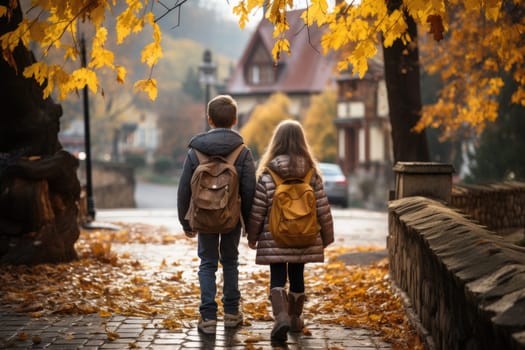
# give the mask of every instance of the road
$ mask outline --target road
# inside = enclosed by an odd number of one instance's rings
[[[181,232],[181,227],[178,221],[176,207],[176,187],[172,186],[159,185],[137,182],[136,195],[137,209],[98,210],[97,215],[97,220],[111,222],[137,222],[155,225],[162,225],[174,232]],[[386,238],[388,230],[388,216],[386,212],[368,210],[357,208],[344,209],[337,207],[332,207],[332,213],[334,220],[334,229],[336,242],[344,246],[367,246],[386,247]]]
[[[175,186],[155,184],[137,181],[135,191],[135,200],[138,208],[141,209],[164,208],[169,208],[174,209],[177,205],[177,187]]]

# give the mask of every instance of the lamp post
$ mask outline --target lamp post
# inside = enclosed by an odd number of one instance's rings
[[[95,222],[96,213],[93,192],[92,173],[91,150],[90,121],[88,93],[88,88],[86,84],[83,90],[84,127],[85,146],[86,160],[85,158],[86,170],[86,185],[87,207],[87,214],[88,218],[86,223],[82,223],[85,229],[99,229],[120,230],[119,226],[108,223]],[[81,61],[82,67],[86,67],[86,52],[84,35],[82,35],[80,43],[81,47]]]
[[[216,65],[212,61],[212,56],[211,51],[207,49],[203,54],[203,62],[199,66],[199,82],[204,85],[205,89],[204,104],[205,128],[205,130],[209,130],[209,126],[207,120],[207,105],[210,98],[210,92],[211,86],[215,83]]]
[[[85,161],[86,167],[86,186],[87,204],[87,208],[88,220],[91,221],[95,220],[95,209],[93,193],[92,180],[91,157],[90,130],[90,117],[89,112],[88,89],[87,84],[83,90],[83,98],[84,120],[85,146],[85,151],[86,157]],[[82,67],[86,68],[86,54],[84,34],[81,39],[81,59]]]

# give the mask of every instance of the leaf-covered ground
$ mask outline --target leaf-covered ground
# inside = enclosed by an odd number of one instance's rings
[[[199,289],[197,274],[199,262],[196,253],[196,240],[187,238],[182,234],[169,234],[161,227],[133,224],[120,224],[122,229],[118,231],[104,230],[82,231],[76,247],[81,259],[67,264],[33,266],[3,266],[0,275],[0,306],[12,308],[18,312],[28,313],[35,317],[41,317],[52,314],[84,314],[97,313],[103,317],[115,314],[149,317],[162,315],[165,320],[162,327],[177,330],[198,318]],[[386,259],[366,266],[348,265],[336,258],[344,253],[378,249],[373,247],[355,248],[334,246],[327,249],[327,259],[325,264],[308,264],[305,269],[307,299],[304,312],[306,327],[304,331],[308,335],[308,324],[323,323],[374,330],[395,349],[424,349],[409,322],[400,299],[393,291],[388,275],[388,263]],[[271,320],[268,287],[269,275],[267,266],[258,266],[253,263],[255,254],[243,241],[240,247],[240,285],[245,323],[249,324],[251,320]],[[221,283],[222,274],[218,272],[217,279]]]

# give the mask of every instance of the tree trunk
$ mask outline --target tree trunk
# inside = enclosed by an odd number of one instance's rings
[[[430,160],[427,140],[425,131],[418,133],[412,130],[420,118],[422,106],[420,88],[419,65],[419,57],[417,39],[417,27],[412,17],[405,15],[408,26],[408,33],[413,40],[406,45],[398,38],[390,48],[383,47],[386,87],[387,87],[392,138],[394,153],[394,163],[401,161],[419,161],[426,162]],[[390,11],[400,8],[402,0],[386,0]]]
[[[63,109],[50,98],[42,99],[43,88],[32,79],[27,79],[22,76],[23,69],[35,61],[32,53],[19,44],[13,55],[16,70],[0,57],[0,105],[3,112],[0,115],[0,262],[4,263],[32,265],[40,263],[69,261],[78,257],[73,246],[79,235],[79,230],[77,217],[80,194],[80,184],[77,176],[78,160],[63,149],[58,139],[59,121]],[[0,35],[14,29],[22,19],[22,13],[19,4],[10,19],[5,16],[0,19]],[[0,0],[0,5],[7,6],[10,0]]]

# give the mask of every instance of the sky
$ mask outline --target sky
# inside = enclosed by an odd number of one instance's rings
[[[233,21],[238,22],[238,17],[232,13],[233,8],[239,3],[239,0],[200,0],[200,3],[209,8],[215,9],[219,13],[221,13],[224,17]],[[248,28],[255,28],[259,21],[262,16],[262,10],[258,10],[252,14],[247,25]],[[307,4],[311,1],[305,0],[294,0],[294,8],[298,9],[307,7]],[[335,2],[334,0],[329,0],[328,2],[329,6],[333,6]]]
[[[238,17],[233,14],[233,9],[237,4],[239,0],[206,0],[200,2],[204,6],[215,10],[223,16],[224,18],[238,23]],[[249,21],[247,24],[247,29],[251,29],[256,27],[259,21],[262,16],[262,10],[259,10],[250,17],[249,16]]]

